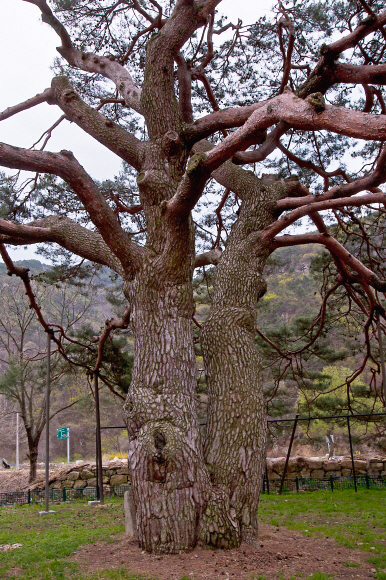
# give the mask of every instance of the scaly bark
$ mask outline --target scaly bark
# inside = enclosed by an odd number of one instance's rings
[[[131,471],[134,501],[136,507],[139,542],[142,548],[153,553],[174,552],[193,548],[197,541],[197,521],[202,512],[209,483],[203,459],[195,406],[196,370],[191,321],[193,306],[191,282],[177,284],[159,280],[151,264],[148,264],[140,275],[126,286],[126,292],[132,306],[131,326],[135,336],[135,359],[131,383],[125,406],[128,420],[130,442],[129,447],[129,464]]]
[[[270,245],[261,241],[261,230],[273,221],[276,201],[286,195],[288,184],[268,178],[262,181],[256,180],[256,186],[250,189],[242,204],[239,217],[233,227],[215,274],[213,300],[211,310],[202,330],[202,349],[205,365],[209,396],[208,415],[204,453],[212,484],[217,492],[209,503],[201,523],[200,533],[204,542],[215,547],[235,547],[243,541],[256,545],[257,531],[257,512],[265,458],[266,438],[266,415],[260,375],[260,360],[255,344],[255,325],[257,304],[267,288],[262,271],[270,252]],[[229,524],[227,528],[224,524],[224,497],[229,504]]]

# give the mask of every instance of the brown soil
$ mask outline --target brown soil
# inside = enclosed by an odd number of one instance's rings
[[[29,489],[44,489],[45,485],[45,469],[38,469],[36,479],[31,483],[29,483],[29,468],[23,466],[20,470],[13,469],[9,470],[5,469],[0,469],[0,493],[19,491],[25,491]],[[58,479],[62,476],[71,471],[80,467],[77,463],[72,463],[50,468],[49,477],[50,483]],[[82,467],[89,465],[96,465],[94,464],[83,463]]]
[[[132,574],[138,574],[163,580],[179,580],[185,576],[192,580],[256,580],[261,576],[271,580],[280,578],[286,580],[298,574],[306,578],[318,571],[333,575],[334,580],[357,578],[375,578],[375,569],[366,561],[369,555],[362,551],[349,549],[338,545],[334,540],[326,537],[307,537],[300,533],[268,525],[261,524],[259,536],[260,548],[256,549],[244,544],[238,549],[227,551],[216,551],[196,549],[192,552],[174,555],[154,556],[141,551],[135,539],[122,535],[113,543],[99,542],[81,547],[70,560],[81,564],[82,573],[124,567]],[[350,563],[355,566],[348,567],[346,563]]]
[[[35,481],[31,485],[28,481],[29,475],[29,469],[23,469],[18,470],[14,469],[8,470],[4,469],[0,470],[0,493],[18,491],[25,491],[29,489],[43,489],[45,480],[45,469],[38,469]],[[74,465],[69,464],[69,466],[50,469],[50,482],[56,480],[56,478],[70,470]]]

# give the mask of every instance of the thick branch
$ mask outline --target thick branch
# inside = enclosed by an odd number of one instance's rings
[[[52,81],[52,92],[56,102],[66,115],[68,119],[74,122],[85,131],[101,143],[139,171],[141,167],[142,154],[144,148],[142,143],[133,135],[85,103],[80,97],[78,93],[74,90],[67,77],[55,77]]]
[[[334,68],[334,81],[339,83],[360,84],[364,83],[367,84],[371,84],[386,85],[386,64],[374,65],[354,65],[343,63],[337,63]]]
[[[220,259],[222,254],[222,250],[217,247],[202,254],[196,256],[194,264],[194,268],[198,268],[203,266],[212,265],[217,265]]]
[[[26,225],[18,224],[4,220],[0,220],[0,243],[15,245],[20,245],[49,242],[57,244],[71,252],[88,260],[107,266],[118,273],[123,276],[124,272],[120,262],[114,255],[104,241],[101,235],[97,232],[86,229],[65,216],[50,216]]]
[[[131,242],[128,236],[122,229],[113,211],[109,206],[96,185],[76,159],[71,152],[65,151],[55,153],[27,150],[0,143],[0,164],[6,167],[57,175],[69,184],[80,200],[95,225],[98,229],[105,242],[121,262],[124,268],[132,272],[132,268],[138,268],[142,260],[142,251],[138,246]]]

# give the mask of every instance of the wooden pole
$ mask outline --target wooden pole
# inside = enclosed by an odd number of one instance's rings
[[[347,416],[347,422],[349,438],[352,467],[353,476],[354,480],[354,484],[355,492],[357,492],[357,486],[354,461],[353,453],[352,442],[351,433],[349,416]]]
[[[49,332],[47,332],[47,356],[46,379],[46,435],[45,458],[45,512],[48,513],[49,511],[49,424],[50,402],[50,362],[51,340],[51,336]]]
[[[19,413],[17,413],[16,416],[16,468],[18,471],[19,467]]]

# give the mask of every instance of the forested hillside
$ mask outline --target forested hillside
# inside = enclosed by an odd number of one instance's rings
[[[318,315],[321,305],[321,280],[318,261],[322,259],[320,247],[307,245],[279,249],[267,264],[267,291],[259,304],[258,327],[261,334],[256,337],[264,351],[263,370],[269,417],[292,417],[298,412],[302,416],[347,413],[346,388],[342,384],[354,369],[364,346],[360,336],[354,333],[347,319],[332,318],[328,331],[322,334],[308,353],[297,378],[285,371],[285,362],[264,339],[262,335],[284,351],[289,345],[302,346],[308,339],[302,335],[303,329]],[[37,260],[25,260],[16,264],[28,268],[46,297],[43,301],[47,308],[49,294],[53,317],[70,317],[61,299],[72,305],[71,316],[77,312],[79,319],[73,324],[72,333],[81,341],[92,343],[92,335],[100,333],[106,319],[123,306],[115,299],[108,270],[102,267],[90,285],[90,279],[78,280],[69,287],[58,281],[58,272],[53,276],[51,269]],[[51,437],[52,461],[66,460],[66,442],[56,438],[57,426],[71,427],[71,460],[95,458],[95,430],[94,401],[85,369],[75,371],[66,367],[59,388],[54,390],[52,406],[56,409],[76,401],[74,405],[58,413],[52,420]],[[117,397],[105,386],[101,392],[102,425],[124,426],[123,395],[129,385],[134,343],[129,329],[115,339],[115,347],[106,346],[106,360],[110,363],[116,358]],[[298,453],[327,453],[327,436],[331,447],[336,446],[336,452],[347,452],[346,425],[344,421],[326,422],[318,421],[308,425],[303,424],[299,427],[295,443]],[[15,462],[15,441],[16,407],[12,399],[4,394],[0,396],[0,432],[2,444],[0,454]],[[205,269],[195,279],[196,331],[207,315],[211,300],[211,269]],[[383,448],[386,444],[381,423],[378,428],[362,424],[353,426],[356,450]],[[7,305],[12,310],[9,299],[24,294],[19,281],[7,276],[5,265],[0,263],[0,284],[2,291],[1,333],[6,335]],[[102,438],[103,452],[110,455],[125,454],[127,437],[124,429],[104,431]],[[206,382],[201,353],[197,345],[197,398],[200,422],[206,421]],[[269,455],[281,455],[287,446],[291,426],[281,424],[280,428],[271,426]],[[371,410],[372,402],[369,386],[365,384],[370,372],[356,380],[357,406],[356,412]],[[45,334],[34,319],[27,331],[29,348],[35,344],[44,359]],[[21,460],[25,460],[28,452],[25,432],[21,429]],[[3,379],[7,371],[7,360],[3,347],[0,366]],[[44,430],[39,445],[39,461],[43,461]],[[70,353],[76,358],[86,357],[81,348]],[[40,370],[42,385],[44,389],[44,370]],[[88,363],[92,363],[95,352],[89,356]],[[92,301],[86,306],[91,293]],[[380,435],[374,437],[377,428]],[[120,279],[114,282],[119,287]]]

